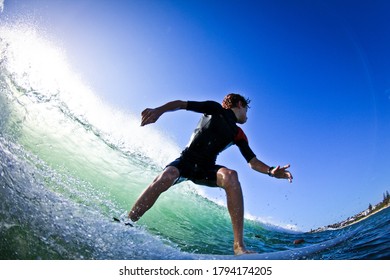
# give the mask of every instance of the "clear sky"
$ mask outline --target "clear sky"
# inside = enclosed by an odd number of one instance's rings
[[[345,0],[275,0],[271,1],[161,0],[102,1],[90,0],[5,0],[1,18],[2,22],[23,21],[33,23],[45,31],[46,36],[64,49],[71,65],[106,103],[138,115],[145,107],[155,107],[173,99],[192,100],[221,100],[228,92],[236,92],[252,99],[247,123],[242,126],[249,139],[249,143],[259,159],[270,165],[291,164],[294,182],[273,179],[250,170],[236,147],[232,147],[221,154],[217,162],[237,170],[243,187],[247,213],[270,222],[305,230],[340,221],[367,208],[369,203],[375,204],[382,199],[382,194],[390,188],[390,2],[386,0],[349,1]],[[198,114],[181,111],[164,115],[155,127],[170,134],[180,147],[184,147],[199,118]],[[214,191],[209,193],[221,200],[223,193]]]

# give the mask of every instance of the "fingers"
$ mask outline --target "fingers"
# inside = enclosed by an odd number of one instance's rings
[[[273,169],[274,176],[278,178],[280,178],[287,179],[291,184],[292,182],[293,177],[291,173],[292,172],[287,171],[286,168],[287,170],[290,166],[290,164],[287,164],[282,167],[278,166]]]
[[[277,167],[276,166],[274,170],[276,171],[279,170],[285,170],[289,168],[290,166],[290,164],[288,164],[286,165],[282,167],[281,168],[279,164]]]
[[[290,167],[290,164],[286,164],[288,165],[283,166],[282,170],[284,171],[285,178],[288,179],[289,182],[292,183],[293,176],[292,176],[291,172],[287,171],[286,169]]]
[[[286,171],[286,175],[289,182],[292,183],[293,178],[292,174],[288,171]]]
[[[158,118],[155,113],[154,111],[156,110],[148,108],[141,113],[142,120],[141,118],[141,126],[143,126],[152,123],[156,122]]]
[[[283,165],[282,169],[286,169],[290,167],[290,164],[288,164],[284,166]]]

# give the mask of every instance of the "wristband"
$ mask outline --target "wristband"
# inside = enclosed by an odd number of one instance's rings
[[[269,168],[267,173],[270,177],[274,177],[275,176],[271,173],[273,169],[274,171],[275,167],[276,166],[272,166],[270,167]]]

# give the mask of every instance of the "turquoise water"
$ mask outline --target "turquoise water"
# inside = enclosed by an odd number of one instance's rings
[[[140,128],[138,118],[131,115],[113,110],[100,101],[94,94],[70,69],[59,53],[30,30],[1,27],[0,36],[0,259],[183,259],[232,258],[232,229],[226,208],[211,201],[201,195],[196,187],[186,183],[175,186],[163,195],[152,209],[133,228],[112,221],[112,217],[119,217],[125,214],[142,191],[162,169],[165,163],[175,158],[180,150],[169,138],[151,128]],[[318,233],[303,233],[291,232],[250,220],[245,221],[245,241],[249,249],[262,253],[251,258],[344,259],[390,259],[390,211],[387,209],[355,225],[343,229]],[[292,244],[295,239],[305,239],[304,243],[297,245]]]

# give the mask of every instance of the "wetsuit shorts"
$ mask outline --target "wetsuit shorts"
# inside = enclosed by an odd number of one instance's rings
[[[192,163],[191,161],[186,160],[182,157],[180,157],[166,166],[166,167],[173,166],[177,168],[180,173],[180,177],[173,183],[176,184],[188,180],[190,180],[196,184],[204,185],[212,187],[218,187],[217,182],[217,173],[220,168],[224,168],[224,166],[218,165],[202,166],[196,163]]]

